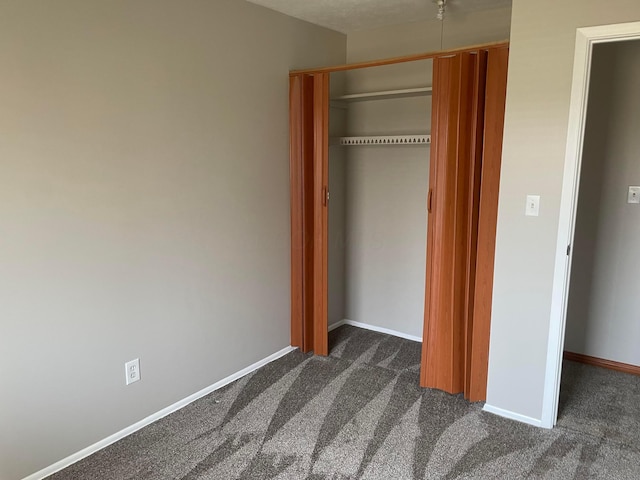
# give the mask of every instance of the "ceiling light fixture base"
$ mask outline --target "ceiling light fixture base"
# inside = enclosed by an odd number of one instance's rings
[[[436,18],[441,21],[443,21],[445,16],[446,6],[446,4],[447,0],[438,0],[437,2],[438,8],[438,12]]]

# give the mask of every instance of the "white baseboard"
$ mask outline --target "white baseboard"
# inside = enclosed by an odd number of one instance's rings
[[[23,480],[41,480],[63,469],[104,448],[154,422],[221,388],[238,379],[277,359],[287,354],[297,348],[289,346],[235,373],[169,406],[102,440],[43,469],[24,478]]]
[[[537,419],[523,415],[507,410],[487,404],[484,404],[483,410],[490,413],[506,418],[520,422],[538,427],[543,427],[542,421],[539,419]]]
[[[342,320],[328,326],[328,330],[329,332],[345,324],[345,320]]]
[[[346,319],[344,319],[329,326],[329,331],[337,328],[343,325],[348,325],[382,333],[418,342],[422,342],[422,338],[420,337],[393,330],[360,322],[358,322]]]

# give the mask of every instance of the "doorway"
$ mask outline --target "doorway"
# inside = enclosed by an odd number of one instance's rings
[[[603,125],[598,125],[603,119],[595,115],[591,126],[589,113],[603,107],[601,99],[590,99],[590,86],[601,88],[606,85],[608,72],[593,77],[594,68],[598,68],[601,59],[597,56],[599,48],[615,48],[616,44],[640,39],[640,22],[622,24],[578,29],[575,58],[566,156],[556,254],[549,343],[542,422],[543,427],[552,428],[558,420],[563,355],[565,344],[571,349],[581,349],[586,352],[604,352],[609,347],[601,345],[594,347],[594,338],[602,336],[601,326],[591,325],[591,330],[596,335],[589,341],[584,334],[588,329],[580,330],[567,322],[568,317],[584,318],[585,311],[582,307],[594,301],[598,304],[595,308],[601,308],[607,301],[598,299],[602,294],[603,287],[597,289],[595,297],[591,296],[581,303],[579,298],[587,291],[593,292],[593,276],[584,274],[585,270],[606,270],[611,263],[611,259],[596,260],[601,265],[590,264],[585,258],[585,252],[594,247],[589,240],[589,230],[607,222],[593,222],[594,201],[599,209],[605,197],[609,195],[605,190],[607,180],[599,170],[607,166],[597,162],[590,165],[590,155],[598,156],[598,148],[609,148],[600,144],[590,145],[593,135],[602,135]],[[619,207],[628,210],[629,206],[626,202],[628,192],[622,191],[620,197],[612,200]],[[584,271],[572,281],[571,274],[575,269]],[[632,175],[627,171],[628,183],[624,190],[633,184]],[[585,359],[597,356],[578,352]],[[591,211],[592,216],[580,211]]]
[[[328,324],[330,330],[345,324],[422,342],[424,318],[427,216],[425,208],[429,185],[432,59],[418,61],[332,73],[330,81],[329,145],[328,260]]]
[[[637,248],[637,239],[640,235],[640,203],[640,194],[628,186],[640,184],[640,164],[636,155],[640,148],[640,139],[636,133],[640,124],[640,96],[636,90],[640,80],[640,40],[595,45],[593,51],[583,153],[577,209],[569,292],[558,420],[558,426],[615,438],[625,444],[640,444],[638,429],[629,427],[640,420],[640,354],[637,348],[637,340],[640,336],[640,298],[636,276],[640,268],[640,255]]]

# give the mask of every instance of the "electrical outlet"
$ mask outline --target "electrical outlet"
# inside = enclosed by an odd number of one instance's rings
[[[632,204],[640,204],[640,186],[629,186],[627,203]]]
[[[139,359],[135,359],[125,363],[126,385],[139,381],[141,379],[140,374],[140,368]]]

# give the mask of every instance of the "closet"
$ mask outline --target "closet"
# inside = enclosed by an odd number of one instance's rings
[[[328,326],[343,315],[358,316],[358,321],[400,331],[417,330],[422,317],[421,385],[460,394],[474,401],[485,398],[494,247],[508,49],[504,43],[443,52],[290,73],[292,294],[291,344],[319,355],[328,355]],[[406,323],[394,329],[393,321]]]
[[[421,339],[423,323],[426,241],[426,202],[428,186],[431,107],[432,59],[387,66],[332,73],[330,78],[331,94],[329,117],[328,185],[330,197],[328,204],[328,322],[330,327],[344,320],[387,330],[415,339]]]

